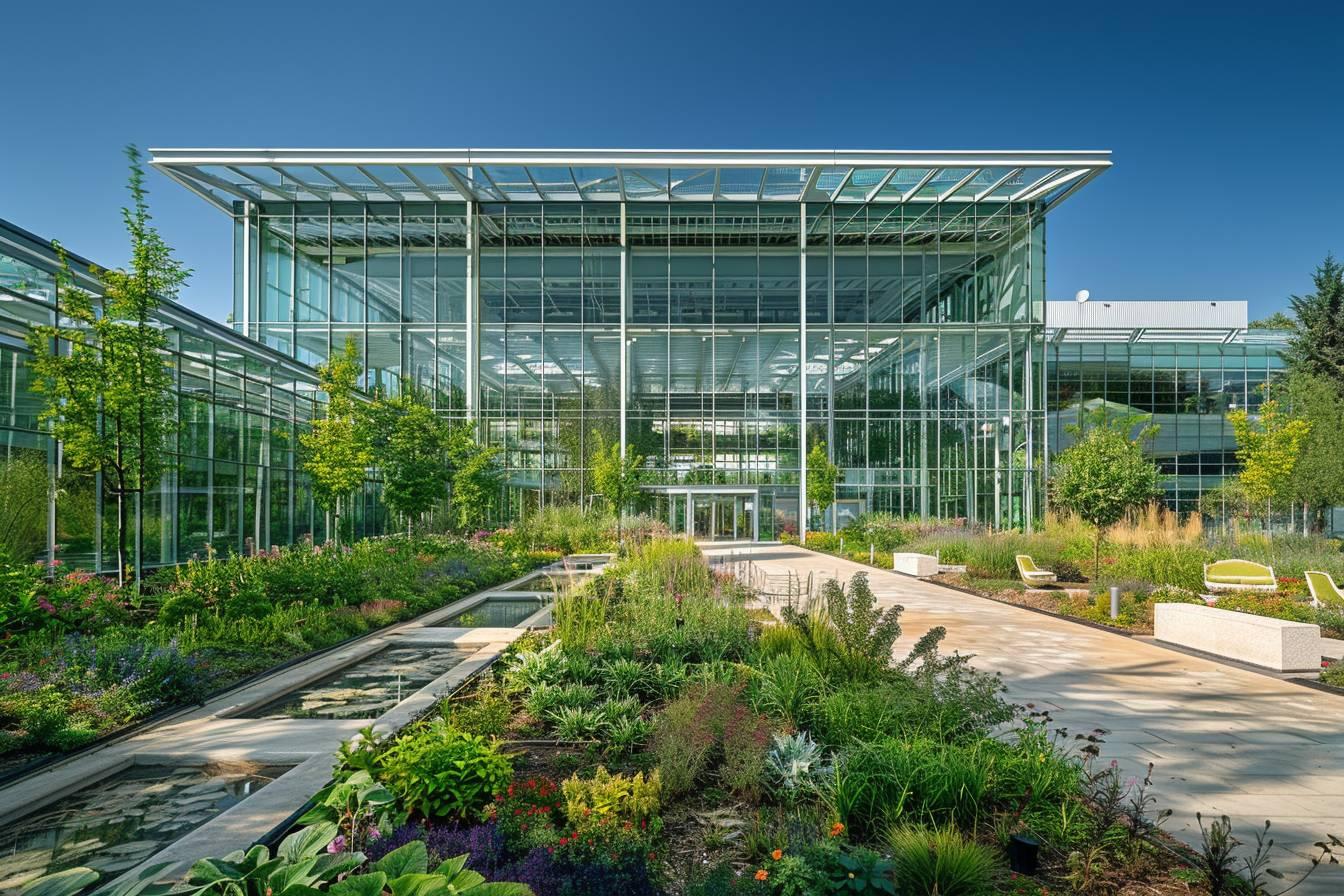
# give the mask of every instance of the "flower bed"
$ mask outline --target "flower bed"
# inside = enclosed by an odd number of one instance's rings
[[[84,572],[59,572],[49,580],[41,568],[27,565],[0,570],[11,587],[0,600],[6,627],[0,646],[0,758],[11,763],[77,747],[166,709],[187,704],[277,664],[444,605],[484,587],[516,577],[557,555],[505,550],[491,544],[442,538],[368,540],[340,550],[319,546],[284,548],[250,557],[210,558],[153,575],[140,593]]]
[[[389,738],[367,729],[341,751],[336,777],[267,867],[268,852],[197,865],[192,880],[203,886],[252,866],[267,870],[250,892],[293,879],[290,866],[324,850],[329,859],[303,868],[304,886],[346,894],[433,892],[575,896],[598,893],[793,896],[833,893],[929,894],[1209,893],[1201,859],[1163,840],[1146,780],[1125,778],[1116,763],[1101,761],[1102,731],[1072,736],[1053,727],[1049,716],[1003,702],[999,680],[937,650],[943,631],[929,631],[906,658],[892,662],[892,646],[900,634],[900,608],[879,611],[864,578],[827,584],[817,607],[760,625],[746,607],[751,596],[734,581],[715,575],[688,542],[653,540],[558,604],[555,630],[517,641],[473,690],[444,702],[433,716]],[[1009,865],[1010,842],[1022,864],[1035,854],[1038,867]],[[458,880],[449,891],[432,873]]]

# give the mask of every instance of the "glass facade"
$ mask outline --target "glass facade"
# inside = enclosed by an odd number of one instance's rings
[[[545,504],[592,500],[587,463],[596,442],[618,441],[646,458],[648,505],[688,532],[709,528],[770,536],[797,526],[808,448],[823,441],[846,474],[836,505],[840,517],[866,509],[972,518],[998,525],[1022,525],[1038,511],[1044,436],[1043,369],[1044,205],[1032,202],[976,201],[867,202],[641,201],[383,202],[235,202],[237,277],[235,322],[248,336],[311,365],[353,335],[367,361],[367,386],[394,390],[406,382],[428,393],[442,415],[476,420],[483,440],[500,448],[507,474],[500,516],[508,519]],[[955,186],[971,179],[964,171],[942,176]],[[711,506],[703,528],[696,514]]]
[[[168,339],[179,423],[168,449],[169,458],[162,480],[131,512],[142,567],[179,563],[212,549],[225,552],[326,536],[324,513],[314,505],[310,484],[296,462],[297,435],[321,410],[314,371],[174,304],[164,303],[157,318]],[[70,471],[38,421],[40,398],[32,393],[26,336],[32,327],[54,323],[56,256],[46,241],[0,221],[0,462],[9,497],[45,492],[46,497],[19,508],[8,506],[6,538],[24,554],[81,568],[115,572],[115,501],[102,495],[99,476]],[[387,515],[378,498],[377,482],[370,480],[355,505],[354,526],[358,535],[383,532]],[[95,289],[86,260],[70,257],[72,271],[80,287]]]
[[[1167,504],[1183,513],[1197,511],[1200,494],[1238,471],[1235,439],[1225,416],[1230,409],[1245,408],[1254,412],[1265,398],[1260,387],[1283,371],[1287,334],[1279,331],[1229,331],[1216,340],[1196,341],[1194,330],[1185,341],[1169,336],[1147,342],[1137,329],[1122,338],[1096,342],[1080,335],[1052,343],[1047,350],[1048,440],[1052,454],[1068,446],[1073,440],[1066,428],[1079,419],[1079,409],[1105,406],[1122,413],[1129,411],[1148,415],[1160,428],[1150,450],[1166,477]]]

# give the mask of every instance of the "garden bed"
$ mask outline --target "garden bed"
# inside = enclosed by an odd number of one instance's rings
[[[824,584],[822,601],[809,614],[786,612],[783,623],[763,618],[734,579],[714,574],[691,543],[656,540],[637,549],[575,592],[560,596],[551,632],[527,634],[507,649],[493,668],[429,716],[389,738],[367,733],[342,749],[333,784],[280,848],[279,876],[306,856],[327,855],[304,883],[319,892],[340,882],[342,893],[398,893],[412,886],[409,875],[439,875],[469,894],[481,880],[502,885],[480,894],[1043,894],[1052,891],[1121,894],[1208,893],[1198,856],[1180,850],[1161,831],[1146,781],[1127,780],[1102,754],[1101,731],[1074,735],[1057,730],[1049,717],[1005,704],[997,678],[972,669],[964,658],[941,656],[937,629],[920,640],[913,653],[897,663],[890,658],[900,632],[898,609],[878,612],[865,580]],[[1013,836],[1039,844],[1039,868],[1032,874],[1014,874],[1005,849]],[[262,867],[269,853],[231,856],[227,875]],[[206,882],[224,865],[199,863],[191,877]],[[426,893],[444,885],[414,878]]]
[[[392,538],[361,542],[341,550],[303,545],[250,557],[213,558],[156,574],[139,594],[83,572],[59,574],[49,580],[28,567],[19,568],[21,590],[4,606],[10,620],[0,650],[0,768],[6,778],[26,772],[52,757],[114,738],[261,674],[446,605],[477,590],[515,578],[558,556],[448,538]]]

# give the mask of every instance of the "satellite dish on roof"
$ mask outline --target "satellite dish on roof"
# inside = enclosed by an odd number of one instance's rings
[[[1086,303],[1090,297],[1090,292],[1086,289],[1082,289],[1077,292],[1075,298],[1078,303]]]

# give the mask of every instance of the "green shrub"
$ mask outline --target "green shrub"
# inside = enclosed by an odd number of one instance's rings
[[[498,745],[482,736],[456,730],[439,718],[399,738],[380,757],[378,778],[396,793],[407,811],[432,819],[468,819],[481,817],[494,795],[506,788],[512,773],[511,762]]]
[[[1103,567],[1103,578],[1108,581],[1127,580],[1137,580],[1153,585],[1171,585],[1197,592],[1203,590],[1203,565],[1211,560],[1210,554],[1202,548],[1181,544],[1168,544],[1160,546],[1128,548],[1120,551],[1114,563]]]
[[[800,653],[782,653],[763,660],[755,669],[751,684],[752,704],[757,710],[778,718],[792,726],[798,726],[814,712],[815,705],[825,691],[825,684],[814,664]]]
[[[954,829],[897,826],[888,831],[886,842],[891,853],[899,893],[903,896],[982,896],[993,892],[1001,872],[999,860],[992,850],[967,838]]]
[[[504,693],[501,686],[492,682],[481,686],[468,698],[443,705],[443,716],[450,726],[467,733],[496,737],[503,735],[507,728],[513,713],[512,703]]]
[[[1234,592],[1220,595],[1216,604],[1217,608],[1247,613],[1255,615],[1306,623],[1317,623],[1317,611],[1309,603],[1274,594],[1252,593],[1238,593]]]
[[[684,696],[670,703],[654,723],[652,749],[658,764],[664,789],[670,796],[688,792],[717,767],[721,783],[743,797],[755,797],[763,787],[771,729],[766,719],[756,714],[745,704],[742,685],[711,682],[692,685]]]

